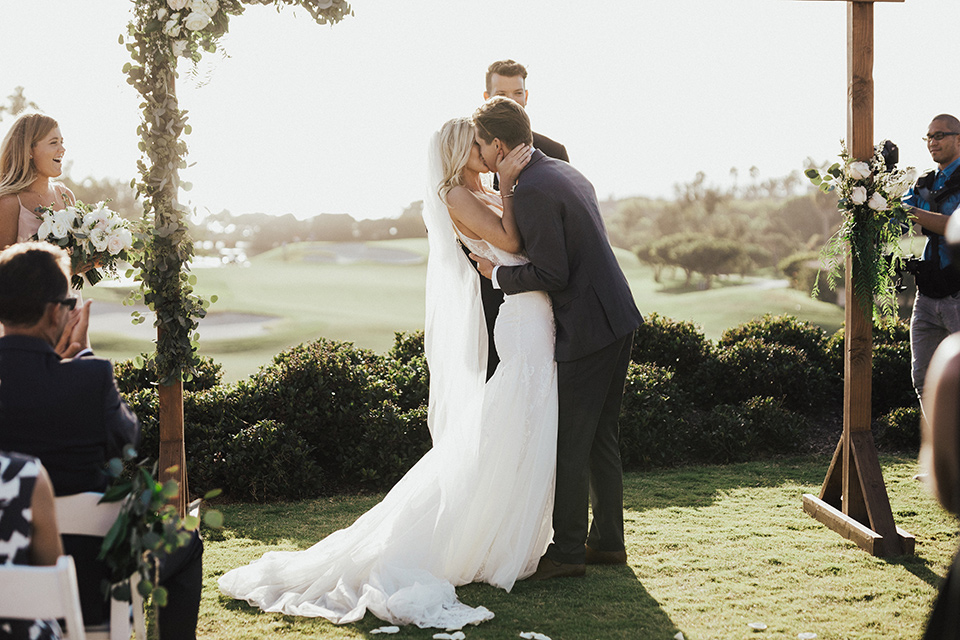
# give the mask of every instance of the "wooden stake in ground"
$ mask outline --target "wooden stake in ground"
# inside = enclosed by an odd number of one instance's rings
[[[895,525],[871,430],[872,316],[872,304],[863,305],[855,293],[854,283],[859,275],[853,270],[852,257],[846,263],[843,432],[824,481],[819,497],[807,493],[803,497],[804,511],[875,556],[893,556],[914,553],[914,537]],[[903,2],[903,0],[847,0],[847,72],[848,93],[847,136],[851,157],[868,162],[874,155],[873,126],[873,2]]]

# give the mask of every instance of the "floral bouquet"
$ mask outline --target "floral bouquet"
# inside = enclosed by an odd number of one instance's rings
[[[40,207],[38,216],[42,220],[35,239],[56,245],[70,252],[73,275],[72,282],[75,289],[83,288],[84,277],[93,286],[103,278],[102,270],[115,275],[118,263],[130,260],[134,244],[133,233],[129,222],[107,207],[104,201],[92,206],[77,200],[75,204],[58,211]]]
[[[828,266],[828,283],[832,290],[842,277],[847,256],[851,254],[855,276],[854,291],[865,308],[871,308],[882,315],[892,315],[896,309],[896,284],[905,259],[899,240],[906,230],[912,231],[912,220],[902,202],[903,195],[913,184],[915,177],[913,168],[897,169],[884,158],[884,143],[877,145],[869,162],[852,159],[845,145],[841,140],[841,163],[835,163],[822,173],[816,168],[806,169],[805,174],[824,194],[836,190],[839,199],[838,204],[843,220],[838,231],[828,240],[821,251],[821,263]],[[819,286],[819,272],[812,294],[816,296]]]

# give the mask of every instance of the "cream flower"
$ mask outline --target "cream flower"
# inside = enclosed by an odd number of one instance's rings
[[[851,192],[850,199],[855,205],[860,205],[864,204],[867,200],[867,192],[865,187],[859,186],[854,188]]]
[[[219,4],[218,0],[190,0],[189,7],[192,12],[202,13],[211,18],[216,14],[219,9]]]
[[[190,0],[167,0],[168,6],[174,11],[179,11],[185,8]]]
[[[187,17],[183,25],[190,31],[198,31],[203,29],[209,25],[212,21],[209,15],[201,12],[193,11]]]
[[[174,13],[171,17],[165,24],[163,32],[169,37],[179,37],[181,30],[181,26],[179,20],[179,14]]]
[[[163,21],[166,19],[167,13],[167,9],[162,7],[157,10],[156,15],[157,20]]]
[[[869,199],[867,203],[868,207],[876,211],[884,211],[888,208],[888,204],[886,199],[878,192],[874,192]]]
[[[69,226],[62,221],[54,219],[51,224],[49,234],[50,235],[57,239],[65,239],[69,233]]]
[[[126,248],[122,237],[118,235],[112,235],[107,239],[106,250],[110,255],[115,256]]]
[[[173,55],[177,57],[181,57],[185,55],[187,45],[187,41],[183,40],[175,40],[172,44],[172,51]]]
[[[40,240],[44,240],[51,235],[53,222],[50,217],[45,217],[42,221],[37,232],[37,236]]]
[[[107,232],[101,229],[95,229],[91,232],[89,240],[97,252],[103,252],[107,249],[107,245],[109,238]]]
[[[868,178],[871,174],[871,170],[869,164],[861,161],[850,163],[849,168],[849,173],[852,178],[856,180],[860,180]]]

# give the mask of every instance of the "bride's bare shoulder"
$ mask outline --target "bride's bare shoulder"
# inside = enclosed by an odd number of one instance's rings
[[[463,186],[458,185],[452,188],[447,195],[447,201],[449,206],[453,208],[461,208],[471,203],[479,202],[479,199],[475,193]]]

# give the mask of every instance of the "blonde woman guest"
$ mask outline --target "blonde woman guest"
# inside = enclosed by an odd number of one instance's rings
[[[38,231],[40,221],[35,211],[40,207],[49,207],[55,210],[61,210],[75,201],[73,193],[61,183],[55,181],[62,173],[62,161],[65,153],[64,140],[57,122],[48,116],[40,114],[26,114],[17,119],[0,146],[0,250],[14,243],[27,240]]]

